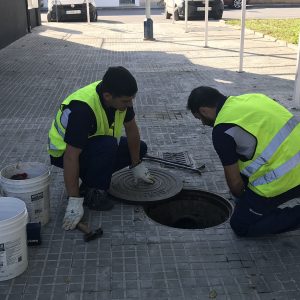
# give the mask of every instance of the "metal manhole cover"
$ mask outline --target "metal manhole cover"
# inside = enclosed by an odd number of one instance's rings
[[[124,200],[128,202],[140,203],[149,203],[166,199],[173,197],[181,191],[183,187],[183,182],[172,174],[164,170],[158,169],[151,169],[150,167],[149,171],[156,181],[152,184],[149,184],[140,182],[138,185],[135,185],[132,173],[130,169],[124,169],[117,172],[113,174],[109,191],[110,194],[115,197]]]

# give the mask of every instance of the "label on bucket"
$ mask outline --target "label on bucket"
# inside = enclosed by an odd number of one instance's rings
[[[24,201],[26,205],[29,216],[29,221],[35,223],[39,223],[39,222],[43,225],[45,225],[49,220],[49,212],[50,208],[49,195],[49,187],[47,187],[41,192],[33,193],[29,191],[30,192],[19,194],[21,193],[7,192],[3,192],[4,196],[16,197]]]
[[[38,200],[43,199],[44,195],[43,197],[43,192],[42,192],[35,194],[31,195],[31,201],[33,202]]]
[[[9,242],[0,244],[0,270],[8,266],[18,263],[22,262],[22,247],[21,238],[18,238],[18,239],[10,241]]]
[[[22,244],[21,237],[17,239],[3,244],[0,244],[0,269],[17,263],[22,262]]]
[[[31,204],[32,217],[33,215],[32,221],[42,220],[43,219],[44,211],[44,194],[43,192],[39,192],[39,193],[31,195]]]

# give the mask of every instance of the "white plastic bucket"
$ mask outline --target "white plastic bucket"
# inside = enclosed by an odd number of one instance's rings
[[[0,281],[11,279],[19,275],[25,271],[28,265],[27,242],[26,225],[28,221],[28,215],[25,203],[20,199],[9,197],[0,197]]]
[[[15,197],[23,200],[26,204],[30,222],[41,222],[42,226],[48,223],[50,214],[50,194],[49,190],[50,178],[50,171],[48,166],[44,164],[36,162],[20,162],[20,163],[8,166],[2,169],[0,173],[0,180],[3,196]],[[24,173],[28,175],[27,179],[21,180],[17,180],[9,179],[14,175]]]

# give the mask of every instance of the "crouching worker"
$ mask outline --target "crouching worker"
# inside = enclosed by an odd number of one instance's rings
[[[212,138],[214,147],[219,156],[223,166],[227,183],[231,192],[237,199],[236,205],[229,224],[238,236],[260,236],[266,234],[275,234],[300,228],[300,205],[282,208],[278,207],[289,200],[300,196],[300,121],[281,105],[263,94],[248,94],[227,97],[214,88],[202,86],[193,90],[189,97],[187,107],[197,119],[201,120],[203,124],[213,127]]]
[[[148,150],[146,144],[140,140],[139,130],[136,123],[132,102],[138,90],[136,80],[130,72],[123,67],[110,67],[106,72],[102,80],[90,84],[74,92],[63,101],[50,129],[48,150],[52,164],[64,169],[64,180],[68,198],[68,203],[63,222],[63,229],[68,230],[74,229],[83,216],[83,205],[86,205],[89,209],[102,211],[112,209],[113,203],[107,193],[113,172],[130,165],[136,181],[142,181],[153,184],[153,179],[141,160]],[[121,136],[123,124],[125,129],[126,137]],[[83,181],[79,188],[79,177]]]

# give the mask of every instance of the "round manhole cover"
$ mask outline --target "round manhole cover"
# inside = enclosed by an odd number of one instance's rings
[[[189,229],[202,229],[216,226],[223,223],[229,219],[233,210],[232,204],[227,200],[219,195],[199,190],[183,190],[173,198],[166,202],[148,205],[144,207],[145,213],[153,220],[163,225],[176,228]]]
[[[158,169],[149,169],[150,172],[154,179],[155,180],[153,184],[149,184],[141,182],[135,186],[134,179],[132,173],[130,169],[123,169],[113,174],[109,192],[114,197],[124,200],[128,202],[132,202],[140,204],[150,203],[170,198],[176,195],[182,190],[183,186],[183,182],[178,178],[171,173],[164,170]]]

